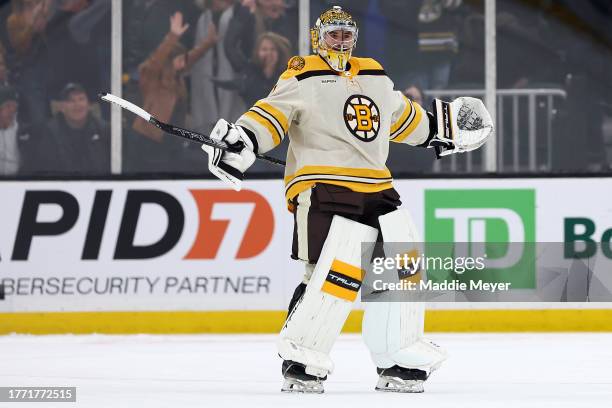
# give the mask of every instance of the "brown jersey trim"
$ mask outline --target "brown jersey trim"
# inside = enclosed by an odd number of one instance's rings
[[[335,76],[339,75],[334,71],[330,70],[312,70],[314,71],[310,71],[304,72],[295,76],[295,78],[299,81],[312,77],[319,76],[324,76],[328,75]]]
[[[362,70],[358,71],[357,76],[365,75],[384,76],[386,76],[387,75],[385,71],[381,69],[382,70],[374,69],[365,69],[367,70]]]

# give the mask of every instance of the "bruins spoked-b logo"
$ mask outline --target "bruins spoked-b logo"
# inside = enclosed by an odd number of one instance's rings
[[[352,95],[347,100],[344,107],[344,119],[347,129],[356,137],[361,141],[368,142],[375,140],[378,134],[380,126],[380,115],[378,107],[371,98],[361,95]]]
[[[288,67],[289,69],[298,71],[302,70],[305,66],[305,60],[303,57],[299,56],[294,56],[296,57],[291,58],[288,63]]]

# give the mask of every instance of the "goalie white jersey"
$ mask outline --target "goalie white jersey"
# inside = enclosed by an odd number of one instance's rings
[[[293,57],[269,96],[259,101],[236,122],[246,130],[258,153],[263,153],[275,147],[288,135],[289,144],[285,174],[286,194],[287,201],[317,183],[326,183],[344,186],[359,192],[375,192],[384,190],[392,187],[392,176],[386,166],[390,141],[418,146],[426,141],[429,134],[429,119],[422,107],[406,98],[402,93],[393,89],[393,83],[386,75],[380,64],[369,58],[351,58],[346,72],[338,72],[331,69],[321,57],[314,55],[305,57]]]

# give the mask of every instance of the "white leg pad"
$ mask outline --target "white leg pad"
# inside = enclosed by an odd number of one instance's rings
[[[283,359],[295,361],[305,365],[307,374],[323,377],[332,372],[334,367],[329,353],[342,328],[356,298],[363,278],[363,272],[361,268],[362,250],[362,242],[375,243],[378,233],[375,228],[338,216],[334,216],[330,229],[317,264],[313,272],[304,294],[288,318],[280,334],[277,344],[278,352]]]
[[[424,322],[425,304],[421,302],[366,302],[362,331],[364,340],[370,351],[375,364],[380,368],[387,368],[398,365],[405,368],[420,369],[429,373],[437,368],[447,357],[446,352],[433,343],[423,338],[424,330]],[[418,256],[422,254],[423,249],[420,245],[421,241],[418,231],[408,211],[401,209],[379,217],[379,221],[384,241],[395,245],[384,245],[385,256],[390,257],[407,254],[411,256]],[[421,279],[425,279],[425,272],[421,270]],[[399,247],[397,243],[405,243]]]
[[[424,309],[423,303],[409,302],[404,303],[396,302],[367,302],[365,308],[363,327],[363,334],[364,340],[369,349],[375,365],[380,368],[387,368],[397,365],[406,368],[419,369],[429,373],[438,368],[447,357],[446,352],[434,343],[423,337]]]

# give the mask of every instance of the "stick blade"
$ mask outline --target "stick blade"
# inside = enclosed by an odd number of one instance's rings
[[[103,92],[99,94],[100,99],[110,103],[116,104],[122,108],[127,110],[131,112],[144,119],[145,121],[150,122],[152,117],[152,115],[143,109],[136,105],[132,103],[114,95],[110,93]]]

